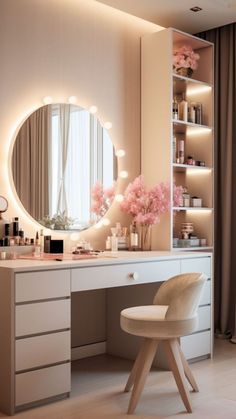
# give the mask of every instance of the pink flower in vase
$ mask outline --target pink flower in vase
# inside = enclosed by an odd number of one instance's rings
[[[91,193],[92,202],[91,209],[91,213],[95,214],[97,219],[103,217],[108,210],[114,200],[116,183],[114,182],[112,186],[106,189],[104,189],[102,184],[98,181],[93,187]]]

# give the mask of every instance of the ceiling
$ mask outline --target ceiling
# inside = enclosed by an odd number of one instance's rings
[[[163,27],[171,27],[190,33],[196,33],[216,27],[222,26],[236,21],[236,0],[96,0],[105,4],[128,13],[152,22]],[[198,12],[193,12],[188,9],[194,6],[198,6],[202,8],[202,10]]]

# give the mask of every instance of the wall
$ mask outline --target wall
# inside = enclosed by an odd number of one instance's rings
[[[11,191],[11,174],[8,169],[13,139],[20,124],[29,112],[42,105],[42,98],[48,95],[52,96],[54,102],[65,102],[69,96],[76,95],[79,106],[88,107],[95,103],[99,109],[98,115],[102,121],[112,121],[113,125],[110,133],[115,146],[126,150],[126,157],[120,160],[119,168],[128,170],[131,180],[140,173],[140,37],[144,34],[160,30],[158,26],[124,13],[92,0],[1,0],[0,11],[0,54],[1,60],[0,129],[0,193],[9,199],[8,217],[19,216],[21,225],[28,235],[33,237],[40,226],[28,217],[18,200]],[[102,230],[91,229],[84,235],[97,247],[103,246],[108,227],[103,227]],[[116,203],[110,211],[110,217],[114,222],[123,219]],[[129,180],[119,180],[118,189],[123,190]]]

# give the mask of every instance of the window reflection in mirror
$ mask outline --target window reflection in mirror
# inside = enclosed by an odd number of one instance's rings
[[[46,227],[57,229],[83,229],[88,227],[104,215],[112,201],[114,195],[115,181],[117,177],[117,162],[112,143],[108,133],[102,126],[98,119],[83,108],[70,104],[52,104],[40,108],[30,115],[20,128],[13,148],[12,161],[12,172],[16,191],[27,212],[34,218]],[[106,202],[101,202],[105,192],[107,191],[109,196]]]

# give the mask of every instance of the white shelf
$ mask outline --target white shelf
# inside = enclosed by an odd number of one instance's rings
[[[194,211],[213,211],[213,208],[205,207],[173,207],[171,208],[175,211],[185,211],[189,210]]]
[[[199,171],[213,171],[213,169],[212,167],[204,166],[200,166],[184,164],[173,163],[173,168],[174,168],[176,172],[184,172],[189,169]]]
[[[213,249],[213,247],[211,246],[199,246],[195,247],[191,246],[193,247],[172,247],[172,250],[175,251],[198,251],[200,250],[205,251],[207,250],[212,251]]]
[[[203,85],[204,86],[213,88],[213,85],[210,83],[209,83],[199,80],[192,78],[182,76],[175,73],[173,73],[173,78],[175,78],[181,81],[189,82]]]
[[[187,122],[182,120],[178,120],[172,119],[172,123],[175,125],[185,126],[185,127],[198,128],[202,130],[205,129],[207,131],[211,131],[214,129],[211,126],[203,125],[190,122]]]

